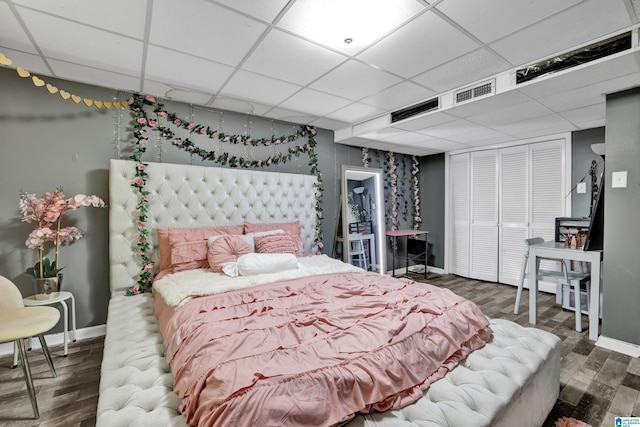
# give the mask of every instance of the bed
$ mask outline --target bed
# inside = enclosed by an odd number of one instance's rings
[[[155,292],[127,297],[123,292],[133,285],[141,267],[136,247],[138,233],[135,224],[137,196],[131,185],[135,163],[112,159],[110,169],[110,259],[111,289],[97,415],[97,426],[185,426],[198,420],[204,425],[334,425],[363,426],[541,426],[559,394],[560,339],[536,328],[525,328],[502,319],[485,319],[473,304],[425,285],[366,272],[315,252],[314,242],[317,213],[314,206],[315,176],[156,163],[147,164],[149,197],[147,226],[151,232],[152,260],[161,265],[161,235],[167,230],[242,225],[286,224],[298,223],[300,243],[297,268],[231,278],[223,272],[214,273],[204,268],[188,269],[158,278]],[[287,329],[276,314],[296,309],[296,340],[302,335],[312,337],[304,353],[319,353],[321,362],[304,360],[299,365],[320,364],[283,381],[280,372],[269,371],[274,365],[261,365],[265,356],[291,368],[303,356],[288,354],[290,336],[277,336],[286,343],[272,342],[273,331]],[[324,363],[336,355],[323,353],[334,346],[333,341],[320,341],[327,329],[345,331],[362,323],[368,332],[367,343],[378,340],[385,345],[355,350],[359,356],[336,364]],[[446,312],[469,317],[469,322],[434,318],[431,307],[412,310],[410,320],[395,326],[394,334],[375,338],[397,315],[376,308],[384,305],[403,311],[407,301],[421,301],[423,293],[426,300],[441,300]],[[422,370],[426,357],[412,356],[411,360],[388,356],[419,348],[423,354],[435,349],[442,359],[432,370]],[[300,413],[279,423],[272,418],[257,420],[274,409],[264,402],[297,402],[279,410],[277,417],[298,409]],[[420,332],[454,327],[462,341],[450,344],[448,338],[420,336]],[[321,327],[309,325],[307,308],[314,305],[331,314]],[[343,294],[318,295],[319,288],[335,289],[347,282],[360,283]],[[354,378],[375,374],[381,385],[364,390]],[[326,391],[312,388],[322,382],[335,402],[318,406]],[[332,309],[326,308],[331,301],[368,301]],[[307,281],[321,282],[337,276],[337,285],[312,287]],[[221,279],[214,292],[207,285],[212,274]],[[210,332],[201,326],[204,316],[217,326]],[[379,303],[380,294],[396,296],[397,301]],[[221,355],[214,368],[202,364]],[[228,266],[242,267],[240,260],[251,259],[251,253]],[[376,312],[351,311],[356,304]],[[250,339],[232,340],[238,333],[247,333]],[[241,351],[229,360],[227,348]],[[289,307],[281,305],[294,297],[297,302]],[[227,237],[208,241],[209,248]],[[253,355],[251,346],[266,349]],[[427,340],[436,340],[433,346],[420,345]],[[185,373],[196,373],[194,382]],[[261,344],[243,347],[243,342]],[[190,350],[184,343],[197,345]]]

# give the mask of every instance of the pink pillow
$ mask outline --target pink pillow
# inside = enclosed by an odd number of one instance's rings
[[[207,259],[207,240],[196,240],[198,241],[182,242],[176,242],[170,245],[171,263],[171,267],[173,272],[183,271],[200,268],[208,268],[209,266]]]
[[[296,256],[302,256],[303,252],[303,244],[301,238],[301,233],[300,222],[296,221],[283,223],[253,223],[244,221],[244,234],[281,229],[292,237]]]
[[[200,240],[204,240],[206,252],[206,241],[209,236],[224,234],[242,234],[243,229],[243,225],[220,226],[196,228],[182,227],[176,227],[156,226],[157,229],[160,254],[160,270],[172,269],[171,254],[171,243],[186,242]],[[203,258],[206,260],[206,256]]]
[[[207,257],[210,268],[215,272],[222,272],[222,267],[224,263],[237,261],[240,256],[253,252],[252,246],[239,236],[229,235],[218,238],[212,242],[208,249]]]
[[[269,235],[259,236],[254,237],[254,238],[257,253],[275,253],[296,254],[296,250],[291,236],[287,234],[273,234]]]

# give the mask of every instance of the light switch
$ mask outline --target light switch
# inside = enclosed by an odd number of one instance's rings
[[[619,171],[617,172],[613,172],[612,175],[612,188],[626,188],[627,186],[627,171]]]
[[[577,184],[577,193],[582,194],[586,193],[586,184],[585,182],[581,182]]]

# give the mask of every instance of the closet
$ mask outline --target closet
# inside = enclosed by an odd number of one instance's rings
[[[448,156],[448,257],[448,269],[451,273],[475,279],[517,285],[524,248],[524,239],[539,236],[547,240],[555,239],[555,218],[569,214],[570,204],[566,196],[569,192],[570,174],[570,135],[549,140],[494,149],[453,153]],[[550,287],[545,290],[554,292],[556,288]]]

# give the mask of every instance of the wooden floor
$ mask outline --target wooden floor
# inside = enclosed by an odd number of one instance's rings
[[[574,313],[563,309],[555,303],[555,296],[541,293],[539,299],[539,328],[552,332],[562,339],[561,391],[558,401],[543,427],[552,427],[556,419],[562,416],[573,417],[596,427],[614,427],[614,416],[629,416],[640,417],[640,359],[634,358],[597,347],[588,338],[588,318],[583,316],[584,333],[574,331]],[[64,427],[87,427],[95,425],[103,338],[96,338],[71,343],[68,358],[62,357],[62,346],[50,347],[58,375],[57,379],[52,378],[41,352],[35,349],[29,353],[41,416],[39,420],[32,419],[32,412],[21,369],[11,369],[12,356],[0,356],[0,426],[22,427],[33,426]],[[523,305],[518,316],[513,315],[513,305],[515,298],[515,287],[466,279],[455,276],[430,274],[427,282],[447,288],[477,303],[488,317],[503,318],[528,326],[527,291],[523,294]],[[416,280],[422,280],[419,275],[411,275]]]

